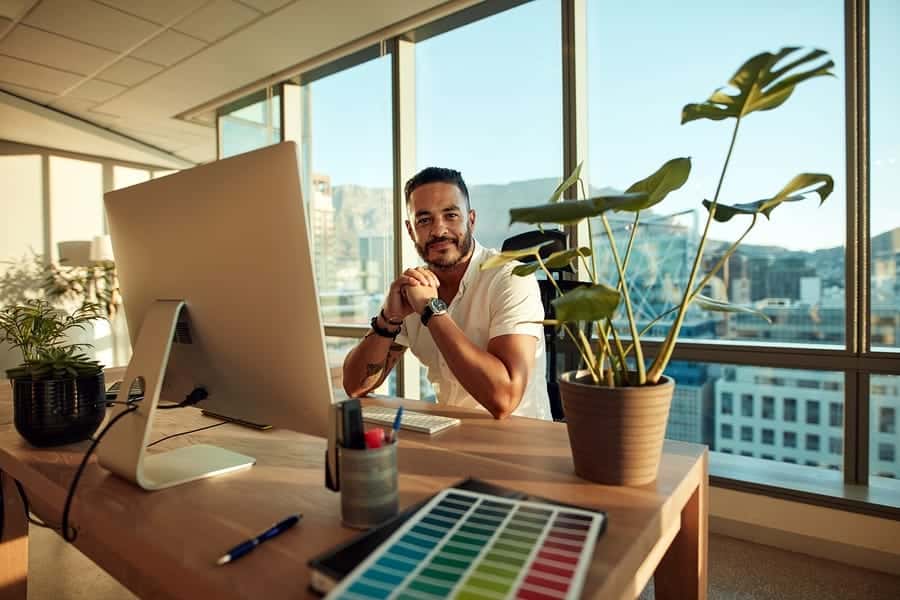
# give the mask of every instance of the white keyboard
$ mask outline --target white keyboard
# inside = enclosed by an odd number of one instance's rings
[[[460,424],[460,419],[411,411],[404,409],[401,419],[400,429],[426,433],[430,435]],[[392,427],[397,412],[397,408],[390,408],[374,406],[367,406],[362,408],[362,416],[364,421]]]

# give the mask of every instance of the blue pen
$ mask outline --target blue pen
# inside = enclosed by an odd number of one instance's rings
[[[250,552],[263,542],[277,536],[297,524],[302,518],[302,514],[296,514],[290,516],[279,522],[258,536],[234,547],[217,560],[217,565],[223,565],[233,561]]]
[[[400,406],[397,411],[393,424],[392,429],[392,442],[396,442],[398,434],[399,429],[401,425],[401,421],[403,412],[403,406]]]

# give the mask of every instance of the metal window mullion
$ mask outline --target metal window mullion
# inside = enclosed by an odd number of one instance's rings
[[[586,0],[561,0],[562,72],[563,166],[563,177],[568,176],[582,161],[587,167],[588,147],[587,98],[587,33]],[[583,220],[580,224],[566,227],[570,247],[578,247],[579,243],[585,246],[588,235],[587,222]],[[565,199],[572,200],[577,199],[578,187],[574,186],[565,193]],[[583,170],[581,175],[585,190],[589,190],[590,181],[588,170]],[[580,273],[581,280],[587,278],[587,273]],[[579,264],[579,269],[583,271],[583,266]]]
[[[412,264],[415,259],[414,247],[407,237],[404,225],[405,208],[404,183],[415,174],[416,164],[415,59],[415,44],[396,37],[391,43],[392,65],[392,118],[393,142],[394,256],[393,275],[397,276],[407,264]],[[419,364],[411,352],[406,352],[397,366],[397,395],[409,398],[419,398]]]

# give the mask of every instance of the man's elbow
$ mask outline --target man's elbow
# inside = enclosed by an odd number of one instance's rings
[[[494,394],[493,401],[488,406],[488,410],[495,420],[502,420],[512,415],[520,403],[522,398],[522,393],[513,391],[504,390],[504,391]]]

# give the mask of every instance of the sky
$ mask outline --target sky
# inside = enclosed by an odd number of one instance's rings
[[[829,173],[835,178],[835,193],[819,208],[816,199],[777,208],[770,222],[761,222],[747,242],[807,250],[844,245],[845,207],[843,2],[839,0],[757,0],[753,2],[638,0],[627,2],[588,1],[588,164],[591,186],[623,189],[651,173],[671,157],[691,156],[694,169],[686,185],[657,207],[666,214],[699,207],[714,194],[735,121],[679,123],[682,105],[702,101],[727,82],[741,64],[755,54],[788,46],[824,48],[835,62],[835,78],[819,78],[799,85],[791,99],[774,111],[754,113],[743,120],[720,200],[727,203],[751,201],[774,195],[793,175],[803,172]],[[460,169],[470,185],[562,176],[562,145],[560,1],[537,0],[416,44],[416,166],[440,165]],[[390,56],[368,62],[311,84],[313,96],[314,171],[331,175],[333,185],[391,186],[391,121]],[[871,0],[871,175],[873,235],[900,225],[900,121],[895,112],[900,103],[900,0]],[[713,226],[714,239],[736,239],[746,222]],[[544,199],[527,198],[522,205],[538,203]]]

